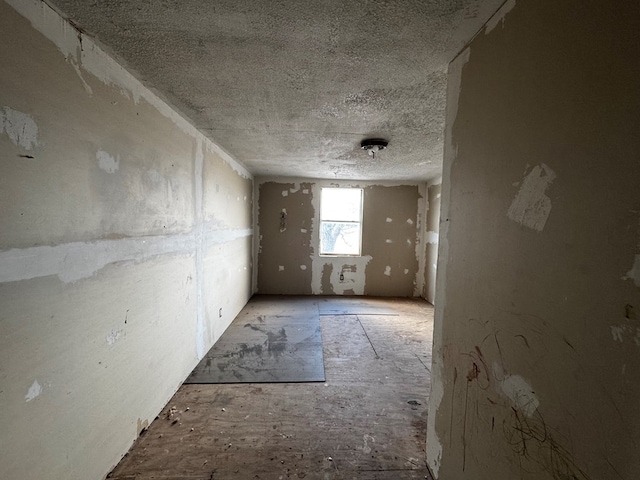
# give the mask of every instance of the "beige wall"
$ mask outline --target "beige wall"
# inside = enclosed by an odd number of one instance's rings
[[[85,37],[79,41],[77,32],[41,2],[0,1],[0,233],[0,399],[4,422],[0,434],[2,479],[100,479],[117,463],[144,426],[151,422],[180,384],[249,298],[251,291],[252,177]]]
[[[258,208],[256,232],[259,239],[258,249],[257,292],[268,294],[292,294],[418,296],[423,288],[423,247],[421,229],[425,203],[425,185],[378,184],[363,182],[344,182],[304,179],[256,179],[256,195]],[[320,191],[323,186],[362,187],[364,192],[363,203],[363,228],[362,257],[321,257],[318,253],[318,236]],[[287,215],[285,230],[280,228],[280,215],[284,208]]]
[[[424,225],[425,261],[424,273],[425,275],[422,297],[434,305],[436,286],[438,253],[440,222],[441,194],[441,178],[427,183],[427,195],[426,218]]]
[[[636,1],[602,2],[534,0],[509,2],[450,66],[448,112],[435,328],[433,378],[428,421],[427,459],[437,479],[570,479],[639,479],[640,414],[637,407],[640,396],[640,135],[638,24],[640,9]]]

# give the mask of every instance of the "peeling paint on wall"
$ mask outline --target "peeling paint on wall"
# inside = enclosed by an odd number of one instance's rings
[[[14,144],[27,150],[31,150],[38,145],[38,129],[37,125],[31,116],[22,112],[10,108],[5,106],[0,112],[0,134],[6,134]]]
[[[100,150],[95,154],[97,159],[99,168],[109,173],[114,173],[119,169],[120,161],[120,155],[113,156],[107,152]]]
[[[541,164],[534,167],[526,176],[520,188],[511,204],[507,213],[508,218],[521,225],[539,232],[542,232],[551,211],[551,200],[545,193],[557,175],[546,164]]]

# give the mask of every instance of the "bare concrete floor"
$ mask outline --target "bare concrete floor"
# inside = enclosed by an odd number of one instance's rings
[[[427,399],[429,394],[433,315],[433,306],[421,300],[350,297],[287,297],[255,296],[239,315],[243,320],[260,315],[275,315],[279,312],[318,312],[322,330],[326,383],[312,383],[183,385],[158,417],[138,440],[108,478],[121,480],[166,479],[351,479],[430,479],[425,463]]]

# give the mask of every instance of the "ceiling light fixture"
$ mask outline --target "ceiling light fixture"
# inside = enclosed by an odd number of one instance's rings
[[[376,138],[366,139],[361,142],[361,149],[368,151],[369,155],[375,160],[375,154],[380,151],[386,148],[388,144],[387,140]]]

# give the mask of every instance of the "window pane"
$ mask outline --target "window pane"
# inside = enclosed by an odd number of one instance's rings
[[[358,188],[323,188],[321,192],[321,220],[346,221],[360,221],[362,194],[362,190]]]
[[[336,222],[321,222],[320,227],[320,246],[321,254],[332,255],[330,254],[341,255],[360,255],[360,223]]]

